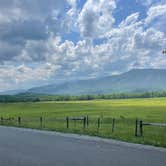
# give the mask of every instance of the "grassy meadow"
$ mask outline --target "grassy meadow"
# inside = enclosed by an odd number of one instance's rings
[[[112,138],[125,141],[145,144],[149,144],[157,146],[166,147],[166,127],[152,126],[147,126],[143,127],[144,133],[143,137],[134,137],[135,126],[135,122],[136,118],[147,122],[166,123],[166,98],[149,98],[147,99],[133,99],[101,100],[79,101],[50,102],[23,103],[14,103],[0,104],[0,117],[3,117],[4,121],[1,121],[1,125],[6,125],[24,127],[35,128],[39,129],[48,130],[67,132],[92,135],[109,138]],[[69,129],[66,128],[66,116],[72,117],[76,117],[89,116],[89,123],[88,127],[84,128],[81,121],[75,122],[71,120],[69,123]],[[114,132],[112,132],[112,118],[115,118],[115,127]],[[100,128],[98,128],[97,121],[100,116],[101,122]],[[21,124],[18,124],[17,117],[21,117]],[[40,122],[40,116],[43,120],[42,125]],[[12,118],[13,120],[9,121],[4,119],[9,119],[7,118]]]

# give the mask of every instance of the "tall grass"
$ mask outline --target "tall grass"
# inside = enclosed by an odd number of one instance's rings
[[[144,128],[144,137],[135,137],[134,133],[135,129],[135,122],[136,118],[141,119],[146,122],[155,122],[166,123],[166,98],[154,98],[152,99],[136,99],[114,100],[105,100],[83,101],[56,102],[48,102],[30,103],[26,103],[0,104],[0,117],[7,118],[11,117],[15,120],[8,121],[4,121],[2,125],[7,125],[14,126],[34,128],[48,130],[67,132],[100,136],[100,137],[113,138],[126,141],[152,145],[166,147],[166,127],[146,126]],[[82,121],[70,121],[69,125],[69,129],[66,128],[66,116],[72,117],[89,116],[89,123],[88,127],[84,128]],[[115,118],[115,128],[114,132],[112,132],[112,118]],[[97,121],[98,117],[102,118],[101,119],[101,125],[98,129]],[[21,125],[18,124],[17,117],[21,116]],[[41,127],[40,121],[40,117],[43,117],[43,122]]]

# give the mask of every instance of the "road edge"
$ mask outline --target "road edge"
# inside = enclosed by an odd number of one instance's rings
[[[166,148],[160,147],[156,147],[151,145],[147,145],[135,143],[126,142],[109,138],[103,138],[95,136],[84,135],[78,134],[69,133],[65,133],[54,131],[41,130],[37,129],[23,128],[8,126],[0,126],[0,128],[3,128],[15,130],[19,131],[30,132],[42,134],[48,135],[59,136],[68,138],[72,138],[77,139],[90,141],[101,142],[105,143],[110,144],[132,148],[142,149],[154,151],[165,152],[166,154]]]

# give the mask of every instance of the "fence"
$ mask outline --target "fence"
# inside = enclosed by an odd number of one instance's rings
[[[105,137],[118,138],[124,140],[136,140],[136,142],[140,142],[140,143],[144,142],[148,143],[148,142],[159,145],[163,145],[166,146],[166,124],[164,123],[154,123],[146,122],[142,120],[134,119],[130,119],[123,117],[122,116],[118,118],[108,117],[87,116],[77,117],[71,117],[67,116],[67,117],[33,117],[11,117],[5,118],[7,117],[1,117],[0,120],[0,124],[2,125],[11,126],[24,127],[50,130],[70,132],[83,134],[87,134],[101,136]]]
[[[153,126],[166,127],[166,123],[153,123],[143,122],[141,119],[140,122],[137,118],[136,120],[135,135],[136,136],[141,136],[142,138],[143,134],[143,126]]]
[[[96,127],[98,129],[102,128],[102,126],[104,126],[108,125],[111,127],[110,132],[111,130],[113,134],[114,130],[115,132],[116,122],[118,123],[122,120],[108,117],[103,118],[99,117],[92,117],[84,116],[82,117],[75,117],[57,118],[46,118],[42,117],[30,118],[19,117],[15,118],[10,118],[12,117],[7,118],[1,117],[0,120],[0,124],[3,125],[9,125],[22,126],[29,127],[27,126],[29,122],[29,126],[30,125],[34,123],[39,126],[40,126],[40,128],[44,127],[44,124],[53,122],[56,126],[57,121],[63,124],[67,123],[66,124],[66,129],[72,128],[78,126],[80,127],[81,125],[80,124],[82,123],[82,127],[87,129],[90,126],[94,128]],[[71,123],[71,127],[70,125]]]

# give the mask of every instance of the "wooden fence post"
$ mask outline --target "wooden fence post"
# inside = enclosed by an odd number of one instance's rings
[[[143,122],[144,121],[140,120],[140,136],[143,136]]]
[[[100,124],[101,122],[100,118],[98,118],[98,130],[100,128]]]
[[[66,121],[67,129],[69,128],[69,117],[66,117]]]
[[[42,126],[43,122],[43,119],[44,118],[40,117],[40,126],[42,129],[43,124]]]
[[[83,120],[83,126],[85,129],[86,125],[86,117],[84,117]]]
[[[89,126],[89,117],[88,116],[86,117],[87,127]]]
[[[135,126],[135,135],[137,138],[138,134],[138,119],[136,119]]]
[[[113,118],[112,121],[112,132],[114,132],[115,126],[115,118]]]
[[[18,117],[18,124],[21,125],[21,117]]]
[[[1,125],[5,124],[3,122],[3,117],[1,117]]]

